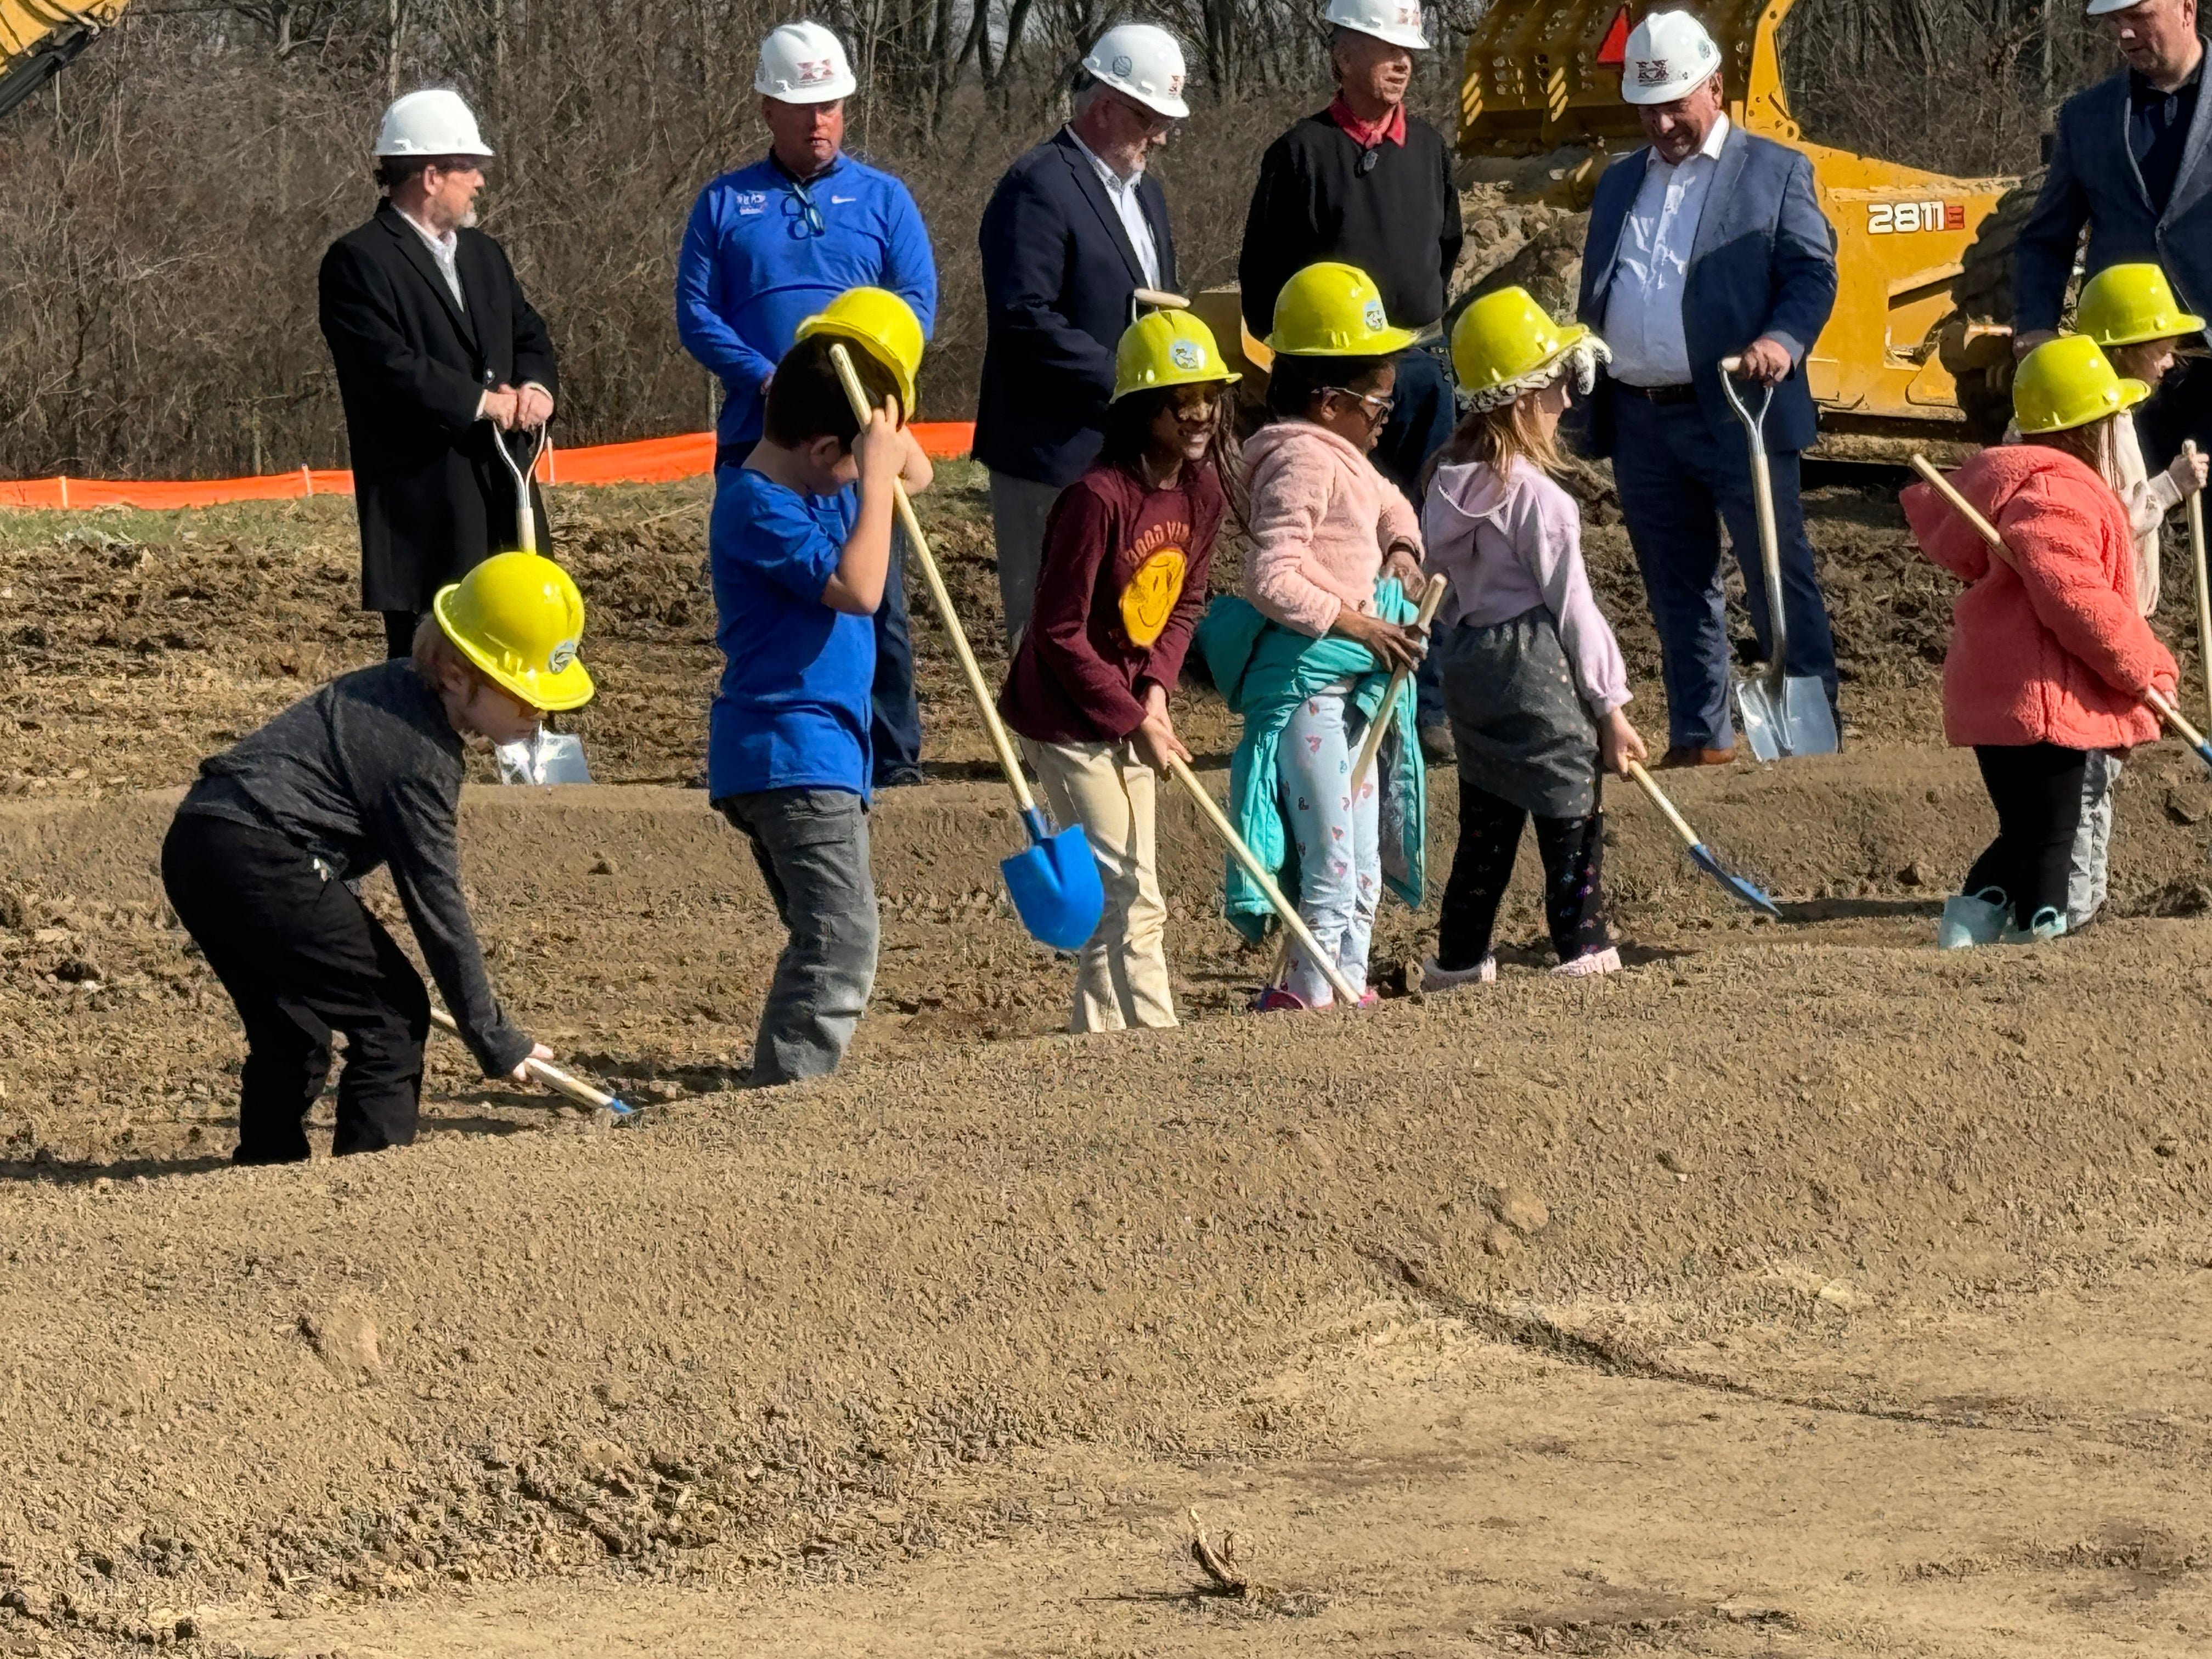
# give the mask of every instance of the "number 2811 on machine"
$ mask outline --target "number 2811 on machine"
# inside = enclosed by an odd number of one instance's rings
[[[1902,234],[1925,231],[1963,230],[1966,227],[1966,204],[1956,201],[1928,200],[1870,204],[1867,229],[1869,234]]]

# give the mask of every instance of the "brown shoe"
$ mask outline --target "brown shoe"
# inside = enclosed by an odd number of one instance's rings
[[[1733,763],[1736,752],[1734,747],[1719,750],[1698,748],[1686,745],[1678,745],[1668,748],[1658,763],[1658,769],[1672,769],[1705,766],[1724,766]]]

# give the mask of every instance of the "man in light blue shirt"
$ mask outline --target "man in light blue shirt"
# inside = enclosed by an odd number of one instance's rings
[[[901,180],[842,154],[844,100],[857,87],[841,42],[820,24],[800,22],[780,27],[763,41],[756,85],[772,143],[765,158],[709,182],[695,202],[678,263],[676,300],[678,332],[687,349],[720,380],[726,399],[717,427],[717,478],[743,464],[762,435],[765,392],[775,364],[793,343],[799,323],[851,289],[870,285],[896,292],[911,306],[927,333],[933,326],[938,283],[927,232],[911,195]],[[872,782],[876,788],[920,781],[921,737],[902,558],[897,556],[878,613]]]

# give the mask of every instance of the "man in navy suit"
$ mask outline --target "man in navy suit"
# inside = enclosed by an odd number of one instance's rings
[[[1765,423],[1783,580],[1790,674],[1820,677],[1833,705],[1838,684],[1832,633],[1802,519],[1798,453],[1816,436],[1815,409],[1801,365],[1832,311],[1838,285],[1832,231],[1817,204],[1809,161],[1799,152],[1735,128],[1723,112],[1720,51],[1692,16],[1663,11],[1645,18],[1627,40],[1622,94],[1638,109],[1650,145],[1625,156],[1600,179],[1585,247],[1577,314],[1612,347],[1613,360],[1593,398],[1588,426],[1590,453],[1612,459],[1623,510],[1661,641],[1671,730],[1663,766],[1724,764],[1735,757],[1718,526],[1723,520],[1746,580],[1747,606],[1763,651],[1771,639],[1747,444],[1721,387],[1719,360],[1741,356],[1744,378],[1775,388]]]
[[[2056,335],[2085,226],[2089,235],[2083,264],[2091,276],[2116,263],[2154,263],[2162,267],[2183,307],[2199,312],[2212,301],[2212,111],[2199,108],[2205,52],[2193,0],[2089,0],[2088,15],[2106,17],[2126,67],[2063,104],[2048,170],[2032,215],[2021,228],[2015,247],[2014,349],[2021,356]],[[2212,448],[2212,374],[2202,359],[2186,362],[2136,416],[2147,461],[2159,466],[2172,458],[2185,437]]]
[[[1146,159],[1184,115],[1182,52],[1172,35],[1151,25],[1125,24],[1107,31],[1084,60],[1073,118],[1054,137],[1018,158],[997,185],[979,229],[988,329],[973,451],[988,470],[1000,593],[1010,654],[1030,616],[1041,560],[1046,518],[1060,491],[1085,471],[1097,456],[1115,380],[1115,345],[1131,319],[1132,295],[1139,288],[1174,290],[1176,270],[1164,192],[1146,170]]]

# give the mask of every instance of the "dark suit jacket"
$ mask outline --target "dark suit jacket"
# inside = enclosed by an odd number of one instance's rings
[[[1767,447],[1774,452],[1801,452],[1817,436],[1816,413],[1802,362],[1832,311],[1838,283],[1833,231],[1819,207],[1809,160],[1796,150],[1732,126],[1723,145],[1692,244],[1682,301],[1684,331],[1699,405],[1730,453],[1742,452],[1741,430],[1723,395],[1717,363],[1766,335],[1786,345],[1797,368],[1776,388],[1765,425]],[[1647,146],[1626,155],[1602,174],[1593,202],[1582,271],[1577,317],[1601,334],[1624,222],[1645,179]],[[1612,454],[1615,387],[1601,377],[1588,416],[1588,447],[1597,457]]]
[[[1128,324],[1130,295],[1146,282],[1130,240],[1092,165],[1065,130],[1018,158],[1000,181],[982,216],[979,235],[987,307],[987,340],[973,453],[993,471],[1059,487],[1074,481],[1094,460],[1102,440],[1101,424],[1114,387],[1115,345]],[[1138,196],[1158,249],[1161,286],[1173,291],[1176,278],[1166,204],[1161,185],[1147,173],[1139,183]]]
[[[491,237],[470,228],[459,231],[456,261],[466,307],[457,305],[422,237],[386,200],[369,222],[338,240],[325,255],[319,275],[319,323],[332,355],[346,420],[362,537],[364,609],[426,611],[434,592],[489,555],[515,544],[515,483],[493,449],[496,431],[474,414],[484,389],[533,381],[558,394],[554,355],[545,325],[526,301],[502,250]]]
[[[2036,203],[2016,241],[2014,323],[2023,332],[2057,329],[2082,228],[2089,229],[2085,268],[2090,275],[2115,264],[2144,262],[2161,265],[2185,309],[2201,314],[2212,301],[2212,97],[2200,92],[2173,190],[2163,214],[2154,212],[2129,142],[2129,72],[2124,69],[2066,100],[2059,111],[2051,162]]]

